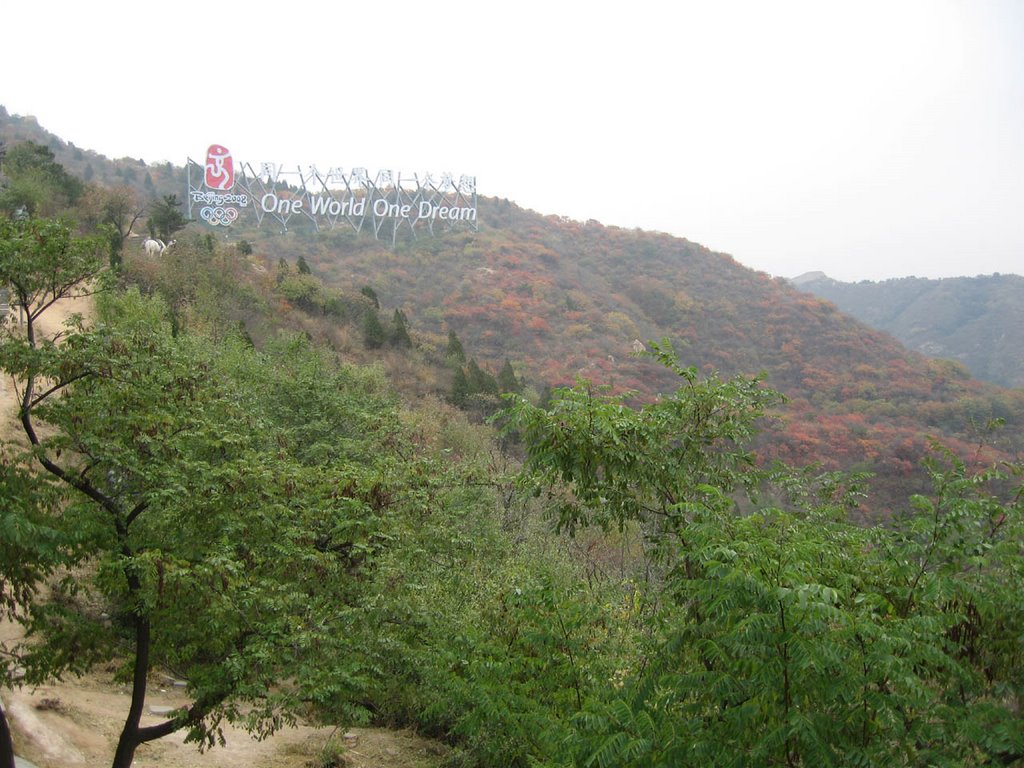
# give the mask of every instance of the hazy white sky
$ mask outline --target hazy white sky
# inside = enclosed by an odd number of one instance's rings
[[[1013,0],[760,1],[486,2],[479,0],[303,2],[24,2],[5,3],[0,32],[0,101],[12,114],[35,115],[43,126],[80,147],[153,161],[203,159],[209,143],[228,145],[237,160],[477,175],[480,194],[508,198],[540,212],[674,233],[727,253],[749,267],[788,277],[817,268],[842,279],[1024,272],[1024,3]]]

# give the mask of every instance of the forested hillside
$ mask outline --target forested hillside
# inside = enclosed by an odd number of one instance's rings
[[[340,307],[338,294],[359,298],[361,288],[372,292],[386,324],[397,309],[417,339],[421,363],[397,360],[412,392],[433,391],[463,401],[461,379],[446,367],[443,352],[453,332],[471,359],[492,377],[509,361],[518,379],[537,393],[580,377],[649,399],[674,387],[673,379],[652,361],[633,357],[634,342],[668,338],[684,362],[702,370],[765,375],[765,381],[790,399],[758,446],[762,459],[821,463],[824,468],[869,471],[877,476],[865,509],[882,515],[908,488],[923,489],[924,477],[915,467],[931,436],[938,437],[965,453],[984,443],[987,458],[1010,458],[1023,447],[1024,394],[975,381],[961,364],[930,359],[781,280],[747,269],[730,257],[677,237],[537,214],[506,200],[482,198],[478,233],[456,233],[404,242],[392,249],[366,232],[258,229],[231,231],[227,240],[253,248],[253,261],[274,277],[283,262],[295,269],[301,259],[307,273],[261,288],[275,295],[275,318],[307,327],[348,314],[355,331],[321,330],[357,356],[364,312],[358,306]],[[93,158],[103,177],[129,182],[138,199],[166,209],[167,194],[185,195],[182,169],[144,168],[159,188],[154,193],[122,160],[112,166]],[[1016,337],[1008,327],[988,348],[1006,351],[1002,361],[1007,370],[1021,360],[1009,347]],[[33,120],[6,117],[7,135],[42,133]],[[56,156],[75,157],[77,150],[59,139],[47,138]],[[185,231],[206,239],[223,236],[194,223]],[[256,334],[262,321],[251,311],[247,319]],[[1006,428],[994,433],[988,428],[1002,420]]]
[[[908,277],[877,282],[844,283],[816,273],[792,281],[799,289],[831,301],[842,311],[869,325],[890,333],[907,346],[934,358],[948,359],[961,363],[976,377],[1006,387],[1024,388],[1024,337],[1016,330],[1024,326],[1024,276],[1002,275],[936,279]]]
[[[501,200],[482,200],[480,231],[419,240],[391,250],[368,238],[345,232],[246,233],[260,254],[304,259],[327,286],[371,285],[386,305],[400,307],[421,337],[441,347],[449,330],[455,332],[467,350],[495,371],[508,358],[519,375],[536,388],[571,383],[579,376],[648,399],[673,387],[672,380],[655,363],[632,356],[635,340],[670,339],[685,363],[725,373],[765,374],[767,384],[785,393],[790,400],[759,446],[762,457],[797,462],[821,462],[825,468],[869,470],[877,475],[872,506],[877,512],[908,487],[921,488],[914,464],[931,436],[939,436],[965,451],[983,442],[1004,459],[1019,451],[1024,394],[975,381],[960,364],[932,360],[842,313],[831,304],[694,243],[667,235],[619,229],[536,214]],[[1001,418],[1009,428],[989,435],[988,426]]]
[[[6,150],[0,189],[0,281],[15,312],[0,326],[0,367],[14,394],[0,456],[0,612],[27,632],[27,641],[1,642],[0,692],[101,668],[125,683],[121,730],[105,738],[113,768],[129,768],[151,743],[176,733],[215,751],[225,722],[263,738],[296,722],[406,726],[446,742],[449,768],[928,766],[1018,765],[1024,758],[1023,468],[1017,455],[1022,394],[974,382],[959,366],[929,361],[812,297],[684,239],[541,216],[499,199],[482,201],[480,229],[385,247],[365,233],[234,231],[227,238],[184,221],[170,193],[89,184],[69,172],[45,143],[13,142]],[[184,703],[143,716],[148,689],[163,674],[182,684]],[[44,333],[60,303],[93,298],[96,310]],[[134,239],[135,225],[175,236],[176,243],[151,256]],[[0,707],[0,768],[13,768],[17,737]],[[339,740],[315,757],[315,768],[343,765],[350,745]],[[865,491],[884,524],[863,525]],[[877,477],[835,471],[874,468]]]

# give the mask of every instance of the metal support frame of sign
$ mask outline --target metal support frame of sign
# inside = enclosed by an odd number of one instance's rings
[[[276,164],[262,163],[258,171],[249,163],[232,164],[229,150],[214,144],[209,150],[206,168],[188,158],[188,218],[198,218],[212,226],[229,226],[243,217],[254,218],[258,227],[269,217],[285,232],[294,221],[309,221],[316,230],[348,227],[358,233],[367,225],[376,239],[389,239],[394,247],[401,231],[406,228],[413,239],[424,230],[430,234],[461,229],[478,231],[476,179],[472,176],[443,174],[437,179],[431,174],[404,176],[389,170],[380,171],[372,179],[365,168],[352,168],[347,173],[337,166],[323,173],[315,166],[296,166],[294,172]]]

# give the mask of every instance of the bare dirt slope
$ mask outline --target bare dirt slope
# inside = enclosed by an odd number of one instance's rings
[[[0,690],[0,698],[12,727],[16,753],[41,768],[67,768],[109,765],[129,702],[128,688],[115,682],[111,669],[99,669],[81,678],[73,678],[30,689]],[[224,728],[226,744],[200,754],[195,744],[185,744],[182,732],[140,747],[133,765],[169,768],[302,768],[333,765],[319,758],[329,739],[344,745],[345,768],[430,768],[439,765],[445,747],[405,731],[354,728],[344,731],[303,725],[283,730],[263,741],[256,741],[237,728]],[[0,378],[0,439],[18,442],[25,440],[16,417],[17,400],[15,386],[8,376]],[[38,331],[52,338],[71,314],[79,313],[88,321],[94,316],[91,299],[61,301],[42,316]],[[183,689],[172,686],[167,679],[157,674],[152,681],[146,707],[179,707],[189,701]],[[0,645],[12,645],[23,638],[22,627],[5,621],[0,624]],[[156,724],[165,718],[147,714],[142,725]]]
[[[226,744],[201,753],[194,744],[186,744],[182,732],[139,747],[133,766],[160,766],[164,768],[303,768],[325,765],[320,756],[329,740],[343,744],[346,768],[429,768],[439,765],[446,748],[408,732],[358,728],[345,731],[303,725],[284,729],[264,741],[256,741],[243,731],[229,727],[224,729]],[[14,734],[16,752],[41,768],[108,765],[128,706],[128,689],[114,682],[111,675],[102,671],[80,678],[30,689],[26,688],[3,693],[4,703]],[[170,687],[161,688],[155,683],[147,700],[147,708],[154,706],[181,706],[188,702],[184,694]],[[157,724],[164,718],[150,715],[143,718],[143,725]]]

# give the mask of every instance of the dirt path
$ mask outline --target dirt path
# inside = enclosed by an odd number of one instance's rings
[[[323,764],[317,758],[330,738],[345,746],[345,768],[436,768],[446,748],[408,732],[356,727],[347,731],[302,725],[282,730],[266,740],[256,741],[237,728],[224,728],[225,744],[200,754],[195,744],[186,744],[182,732],[139,747],[132,766],[171,768],[304,768]],[[128,689],[115,683],[109,673],[99,672],[77,679],[35,688],[4,692],[3,699],[15,737],[16,753],[43,768],[73,768],[77,766],[104,766],[111,760],[129,700]],[[163,688],[153,685],[145,707],[186,705],[186,696],[172,687]],[[147,714],[143,719],[143,726],[160,723],[164,718]]]
[[[73,768],[77,766],[102,766],[110,763],[129,703],[129,688],[115,682],[109,669],[31,689],[0,690],[0,697],[12,728],[16,753],[41,768]],[[138,748],[133,766],[159,766],[163,768],[303,768],[327,766],[317,758],[331,737],[345,746],[345,768],[437,768],[446,749],[441,745],[404,731],[356,728],[345,731],[301,725],[283,730],[263,741],[252,740],[242,729],[224,728],[226,744],[200,754],[195,744],[185,744],[182,732]],[[64,321],[73,313],[81,314],[88,323],[94,316],[92,301],[86,298],[59,302],[41,317],[38,332],[50,338],[62,330]],[[158,675],[151,684],[142,725],[158,724],[166,718],[149,714],[149,707],[177,707],[189,703],[184,691]],[[0,376],[0,438],[20,442],[25,438],[16,419],[17,400],[15,388],[9,376]],[[0,645],[16,643],[24,636],[20,627],[4,620],[0,625]]]

